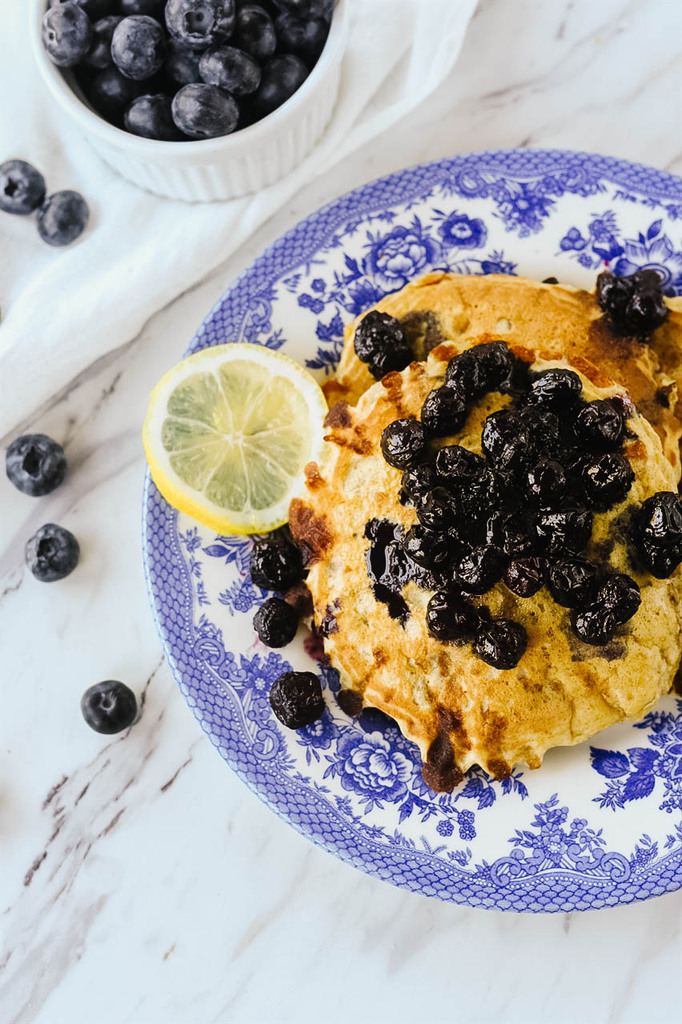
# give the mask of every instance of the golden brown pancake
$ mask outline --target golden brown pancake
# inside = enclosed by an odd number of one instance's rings
[[[680,443],[682,436],[682,299],[666,300],[671,310],[666,322],[654,332],[648,344],[634,338],[615,334],[591,292],[504,275],[470,276],[441,272],[429,274],[382,300],[375,308],[404,321],[418,359],[441,342],[455,343],[458,352],[469,346],[472,339],[484,335],[505,340],[511,347],[528,349],[535,356],[547,359],[568,359],[576,368],[598,367],[604,377],[621,384],[657,432],[678,480],[682,474]],[[349,326],[336,378],[324,387],[330,405],[342,400],[354,404],[375,381],[366,366],[354,354],[353,335],[360,318]]]
[[[682,654],[682,568],[665,581],[652,578],[631,562],[623,511],[659,491],[677,488],[678,470],[662,447],[679,428],[673,410],[646,405],[665,376],[657,350],[626,339],[615,353],[586,293],[552,289],[506,278],[457,280],[438,274],[385,301],[379,307],[400,316],[415,308],[437,312],[440,332],[454,343],[437,345],[426,360],[374,383],[348,346],[344,354],[338,386],[329,392],[359,399],[355,408],[343,402],[328,414],[330,456],[323,469],[310,465],[305,497],[292,503],[289,522],[295,539],[311,551],[309,583],[317,626],[325,622],[325,651],[341,676],[342,685],[361,694],[364,702],[389,714],[418,746],[425,761],[425,779],[435,788],[451,788],[472,765],[479,765],[495,777],[506,777],[518,762],[537,768],[548,748],[579,743],[603,728],[647,710],[674,682]],[[415,509],[399,503],[400,472],[385,463],[379,447],[383,428],[398,417],[418,416],[427,393],[443,381],[448,358],[471,343],[472,324],[499,335],[502,318],[511,322],[505,338],[513,348],[537,349],[533,369],[570,365],[579,370],[587,400],[626,394],[609,376],[612,368],[621,383],[626,378],[654,421],[634,412],[627,423],[632,434],[625,451],[636,477],[626,503],[595,517],[595,528],[585,556],[633,577],[641,587],[642,607],[606,647],[589,647],[573,635],[568,612],[553,601],[545,588],[529,599],[519,599],[501,583],[475,602],[526,627],[528,647],[515,669],[499,670],[476,658],[470,645],[454,646],[437,641],[426,629],[425,610],[431,593],[409,582],[401,593],[410,613],[403,625],[375,595],[367,572],[365,526],[370,518],[386,519],[407,529],[416,521]],[[462,432],[439,443],[458,443],[478,454],[484,418],[511,400],[494,393],[474,404]],[[570,361],[547,359],[561,345],[569,351]],[[581,342],[580,325],[592,333],[589,345]]]

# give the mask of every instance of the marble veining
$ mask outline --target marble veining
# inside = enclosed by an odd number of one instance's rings
[[[236,780],[202,736],[161,657],[143,583],[139,532],[143,461],[139,432],[149,389],[168,363],[180,355],[196,326],[227,283],[268,243],[309,211],[356,184],[411,163],[475,149],[522,145],[592,149],[682,172],[679,134],[670,127],[681,122],[679,43],[682,15],[673,0],[511,0],[481,0],[455,71],[437,96],[414,112],[397,131],[372,143],[295,198],[222,266],[151,319],[137,338],[122,338],[120,349],[93,365],[39,411],[28,411],[4,442],[27,428],[48,432],[66,443],[71,472],[65,487],[36,504],[0,480],[0,644],[3,693],[0,834],[3,846],[0,1019],[9,1024],[251,1024],[257,1022],[416,1021],[455,1018],[460,1021],[673,1022],[680,1019],[681,895],[594,914],[527,918],[458,908],[397,891],[336,861],[288,829]],[[62,521],[80,537],[84,559],[73,577],[52,587],[39,584],[22,569],[23,541],[45,521]],[[129,733],[109,740],[90,732],[81,721],[77,701],[90,682],[121,677],[136,689],[143,713]]]

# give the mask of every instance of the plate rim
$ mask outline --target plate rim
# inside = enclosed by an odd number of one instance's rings
[[[682,888],[682,847],[653,861],[636,890],[617,879],[590,879],[582,873],[560,869],[513,881],[515,885],[481,893],[464,891],[473,877],[455,864],[403,846],[391,847],[365,839],[365,845],[373,848],[374,858],[303,826],[291,812],[278,786],[266,787],[240,761],[235,752],[223,746],[193,697],[173,648],[174,635],[161,613],[163,585],[155,572],[152,550],[152,502],[165,505],[146,470],[143,498],[142,540],[145,581],[156,627],[180,691],[207,736],[241,781],[281,818],[317,846],[363,872],[407,890],[464,905],[511,911],[537,913],[595,909],[638,901]],[[474,163],[479,171],[535,176],[566,168],[599,171],[597,177],[661,200],[682,201],[682,179],[673,174],[630,161],[582,151],[501,149],[480,151],[421,163],[373,179],[339,196],[307,215],[272,242],[230,283],[202,320],[184,354],[188,355],[207,345],[207,327],[226,305],[247,308],[246,299],[255,294],[252,282],[263,275],[281,277],[305,258],[299,247],[315,252],[333,230],[332,217],[342,224],[346,210],[371,196],[379,208],[388,203],[384,192],[402,190],[391,201],[405,201],[413,196],[404,185],[444,169],[463,171]],[[352,833],[350,826],[320,795],[306,789],[324,808],[336,827],[344,826]],[[178,557],[185,584],[191,584],[184,558]],[[167,524],[178,519],[176,511],[166,507]],[[191,601],[188,616],[183,625],[193,629]],[[284,776],[271,776],[281,784]],[[363,217],[371,211],[364,207]],[[564,893],[571,890],[570,900]]]

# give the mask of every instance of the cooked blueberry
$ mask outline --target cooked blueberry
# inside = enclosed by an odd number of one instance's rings
[[[203,83],[191,83],[182,87],[174,96],[172,102],[172,112],[174,121],[177,127],[188,136],[195,139],[204,139],[217,137],[229,134],[236,129],[239,117],[238,105],[229,93],[219,87]]]
[[[541,589],[545,581],[545,564],[539,557],[527,557],[513,560],[507,568],[503,577],[503,581],[511,592],[520,597],[525,598],[531,597]]]
[[[532,526],[525,514],[520,511],[508,511],[504,509],[497,509],[488,518],[486,524],[485,543],[496,547],[509,557],[516,558],[528,556],[532,553],[535,543]]]
[[[142,15],[148,15],[162,21],[165,4],[165,0],[119,0],[119,10],[123,16]]]
[[[118,124],[121,120],[125,109],[141,91],[141,84],[125,77],[114,67],[103,70],[95,76],[86,91],[88,97],[94,109],[104,118],[111,123]]]
[[[450,562],[456,549],[455,542],[446,534],[429,529],[418,523],[410,528],[402,542],[405,551],[413,561],[422,567],[430,570],[439,569]]]
[[[132,725],[137,717],[137,700],[132,690],[120,681],[107,680],[89,687],[82,696],[80,705],[83,717],[88,726],[100,734],[111,735],[118,733]]]
[[[364,530],[364,537],[369,540],[374,544],[378,544],[386,546],[399,536],[401,529],[397,524],[385,519],[373,518],[366,523]]]
[[[613,614],[606,609],[595,606],[591,606],[583,610],[574,610],[571,615],[571,624],[574,633],[579,640],[591,646],[604,646],[611,642],[615,634],[618,624]]]
[[[567,483],[566,473],[560,462],[550,458],[546,458],[537,463],[527,474],[527,492],[534,502],[542,507],[549,508],[560,504],[566,491]]]
[[[596,565],[582,558],[574,557],[555,562],[549,565],[547,572],[547,586],[554,600],[561,606],[571,608],[585,607],[593,602],[599,571]]]
[[[82,8],[75,3],[63,3],[46,11],[42,23],[42,39],[43,45],[51,61],[59,67],[72,67],[79,63],[87,53],[90,46],[92,35],[92,28],[89,18]]]
[[[381,449],[383,457],[388,464],[399,469],[407,469],[419,462],[425,453],[427,444],[426,437],[423,425],[415,419],[411,418],[397,419],[384,428],[381,437]]]
[[[669,577],[682,561],[682,499],[673,492],[659,492],[645,501],[634,517],[633,530],[633,538],[638,552],[647,570],[656,577],[662,579]]]
[[[504,572],[506,561],[500,550],[493,546],[487,545],[474,547],[469,554],[465,555],[455,567],[454,578],[463,591],[477,595],[483,594],[500,581]]]
[[[515,376],[523,367],[515,357],[503,341],[494,341],[475,346],[472,350],[473,355],[481,368],[481,384],[485,391],[508,393],[512,388]]]
[[[497,618],[483,624],[477,633],[473,645],[473,652],[484,662],[496,668],[503,670],[508,670],[516,667],[527,649],[528,638],[525,628],[519,623],[503,618]]]
[[[487,417],[481,436],[482,449],[490,458],[499,472],[514,475],[526,472],[529,466],[537,461],[540,447],[518,414],[510,410],[502,410]]]
[[[266,10],[256,4],[242,4],[238,10],[233,38],[234,44],[251,55],[261,64],[274,54],[277,44],[277,40],[273,22]]]
[[[298,616],[294,608],[285,601],[276,597],[271,597],[265,601],[255,614],[253,621],[254,628],[260,640],[270,648],[282,648],[291,642],[296,634],[298,627]]]
[[[136,98],[125,113],[124,118],[125,129],[131,133],[142,137],[159,140],[170,141],[181,140],[183,136],[176,127],[172,117],[171,101],[166,95],[144,95]]]
[[[282,54],[274,57],[263,66],[261,83],[259,88],[254,95],[254,106],[261,115],[266,115],[278,108],[290,98],[299,88],[308,76],[309,70],[301,59],[292,54]]]
[[[568,554],[579,554],[590,540],[593,526],[593,513],[583,508],[565,508],[557,510],[540,510],[535,520],[535,529],[541,549],[549,554],[562,557]]]
[[[0,210],[9,213],[20,215],[30,214],[42,204],[46,191],[45,180],[42,174],[25,160],[12,159],[0,164]]]
[[[610,452],[585,460],[582,466],[581,478],[584,492],[590,506],[598,511],[604,512],[625,500],[635,479],[635,475],[627,458],[622,453]]]
[[[481,436],[482,446],[484,453],[494,460],[501,456],[508,441],[516,436],[522,428],[522,422],[519,414],[512,410],[504,409],[489,415],[486,419]]]
[[[303,578],[303,562],[301,552],[296,545],[288,541],[262,539],[255,542],[251,553],[250,570],[252,582],[263,589],[275,591],[285,591]]]
[[[668,547],[657,545],[643,538],[640,542],[637,550],[644,568],[655,577],[659,579],[668,579],[682,562],[682,545]]]
[[[319,678],[310,672],[292,672],[281,674],[273,683],[269,695],[269,703],[277,719],[285,726],[292,729],[299,729],[311,724],[321,717],[325,709],[325,704]]]
[[[52,246],[64,246],[70,244],[78,238],[85,229],[89,219],[89,208],[85,200],[77,191],[65,190],[49,195],[38,212],[37,227],[39,234],[43,241]]]
[[[200,54],[172,40],[168,46],[166,60],[164,64],[164,72],[173,82],[183,85],[200,82],[201,78],[199,70],[199,64]]]
[[[275,25],[278,43],[281,51],[294,54],[302,59],[310,66],[316,62],[324,47],[329,31],[329,23],[325,18],[313,16],[302,18],[289,14],[283,14],[276,20]]]
[[[485,459],[459,445],[444,446],[437,452],[435,463],[438,474],[448,485],[453,485],[458,487],[465,486],[472,480],[481,477],[486,468]]]
[[[235,0],[168,0],[165,9],[165,21],[170,35],[180,43],[192,49],[202,49],[227,41],[233,33],[236,18],[235,9]]]
[[[89,50],[83,59],[83,63],[90,67],[102,70],[113,65],[113,59],[111,53],[111,44],[114,31],[117,25],[122,21],[122,17],[114,15],[102,18],[94,24],[92,31],[92,39]]]
[[[79,560],[80,550],[78,542],[72,533],[59,525],[48,523],[39,529],[27,542],[25,548],[25,560],[27,566],[36,578],[42,582],[53,582],[66,578],[76,567]]]
[[[137,81],[144,80],[151,77],[162,67],[166,54],[166,37],[161,24],[153,18],[145,15],[125,17],[115,27],[111,43],[111,54],[115,65],[124,76]]]
[[[668,314],[668,310],[662,294],[662,279],[656,270],[641,270],[628,277],[618,278],[606,270],[597,277],[597,299],[600,306],[618,332],[640,336],[645,336],[664,322]]]
[[[440,641],[457,644],[461,644],[472,640],[480,624],[480,617],[475,607],[470,601],[458,594],[445,590],[434,593],[428,603],[426,613],[427,628],[430,634]]]
[[[415,505],[418,499],[438,485],[439,478],[433,463],[423,463],[406,470],[403,474],[401,482],[400,497],[401,503]]]
[[[199,63],[201,79],[208,84],[219,86],[236,96],[243,96],[254,92],[260,84],[261,72],[258,63],[249,55],[243,51],[231,46],[221,46],[209,49],[202,54]]]
[[[605,578],[597,590],[593,603],[596,608],[603,609],[612,614],[618,624],[623,624],[631,619],[635,615],[641,604],[641,596],[640,589],[636,581],[626,574],[614,573]]]
[[[563,409],[575,403],[579,398],[582,392],[582,384],[579,375],[572,370],[557,368],[547,370],[537,374],[531,379],[530,390],[526,400],[532,404],[544,405],[556,409]]]
[[[621,446],[625,432],[625,419],[621,411],[609,399],[592,401],[584,404],[577,414],[574,424],[574,434],[579,445],[589,452],[598,453],[616,450]]]
[[[453,358],[448,362],[445,379],[446,384],[454,389],[464,400],[471,402],[480,397],[485,391],[483,368],[481,363],[474,353],[475,349],[468,349]]]
[[[30,496],[44,496],[58,487],[63,481],[66,475],[67,465],[62,446],[44,434],[23,435],[13,441],[7,449],[6,458],[6,470],[7,476],[17,489]]]
[[[408,345],[403,328],[397,320],[388,314],[372,311],[363,317],[356,330],[354,340],[354,350],[359,359],[367,364],[370,371],[376,379],[381,379],[387,372],[403,370],[412,360],[412,353]]]
[[[421,421],[430,435],[437,437],[442,437],[456,433],[463,427],[466,420],[468,411],[466,403],[455,390],[447,386],[443,386],[433,390],[427,395],[421,410]]]
[[[456,525],[458,517],[458,506],[455,498],[449,491],[442,487],[436,487],[432,491],[421,496],[418,500],[416,505],[417,515],[420,523],[428,529],[439,531],[445,531]]]
[[[519,412],[520,420],[524,428],[529,431],[535,444],[543,455],[549,456],[558,452],[562,446],[562,425],[558,415],[549,408],[541,405],[533,405],[522,408]]]
[[[342,711],[350,717],[356,717],[360,715],[363,710],[364,702],[362,695],[356,691],[348,688],[343,688],[336,696],[336,700]]]

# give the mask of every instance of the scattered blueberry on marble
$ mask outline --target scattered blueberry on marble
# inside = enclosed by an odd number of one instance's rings
[[[81,709],[85,722],[96,732],[107,735],[113,735],[131,726],[136,719],[138,708],[136,697],[132,690],[120,681],[107,680],[92,686],[86,690],[81,699]]]
[[[161,94],[140,96],[133,101],[126,111],[124,117],[124,125],[127,131],[142,137],[166,141],[176,141],[182,137],[173,120],[171,105],[171,100],[166,96]]]
[[[45,13],[42,24],[42,42],[52,62],[60,67],[73,67],[85,57],[90,47],[92,36],[92,25],[85,11],[75,3],[64,3],[51,8]]]
[[[111,55],[116,66],[124,76],[137,81],[148,79],[161,69],[166,55],[165,33],[160,23],[153,18],[145,15],[125,17],[114,29],[111,44]]]
[[[80,548],[77,540],[71,532],[57,524],[49,523],[39,529],[27,542],[25,548],[25,562],[32,573],[40,582],[55,582],[68,576],[77,566],[80,554]]]
[[[45,198],[46,190],[45,180],[42,174],[28,162],[18,159],[12,159],[0,164],[0,210],[11,214],[24,215],[30,214],[40,206]]]
[[[64,190],[52,194],[45,200],[38,213],[37,225],[40,236],[46,243],[52,246],[64,246],[70,244],[82,234],[87,224],[89,217],[89,209],[85,200],[78,192],[71,190]]]
[[[67,463],[62,446],[48,436],[41,434],[33,434],[20,436],[9,445],[6,455],[6,474],[15,487],[23,493],[33,497],[40,497],[52,492],[63,482],[67,469]]]

